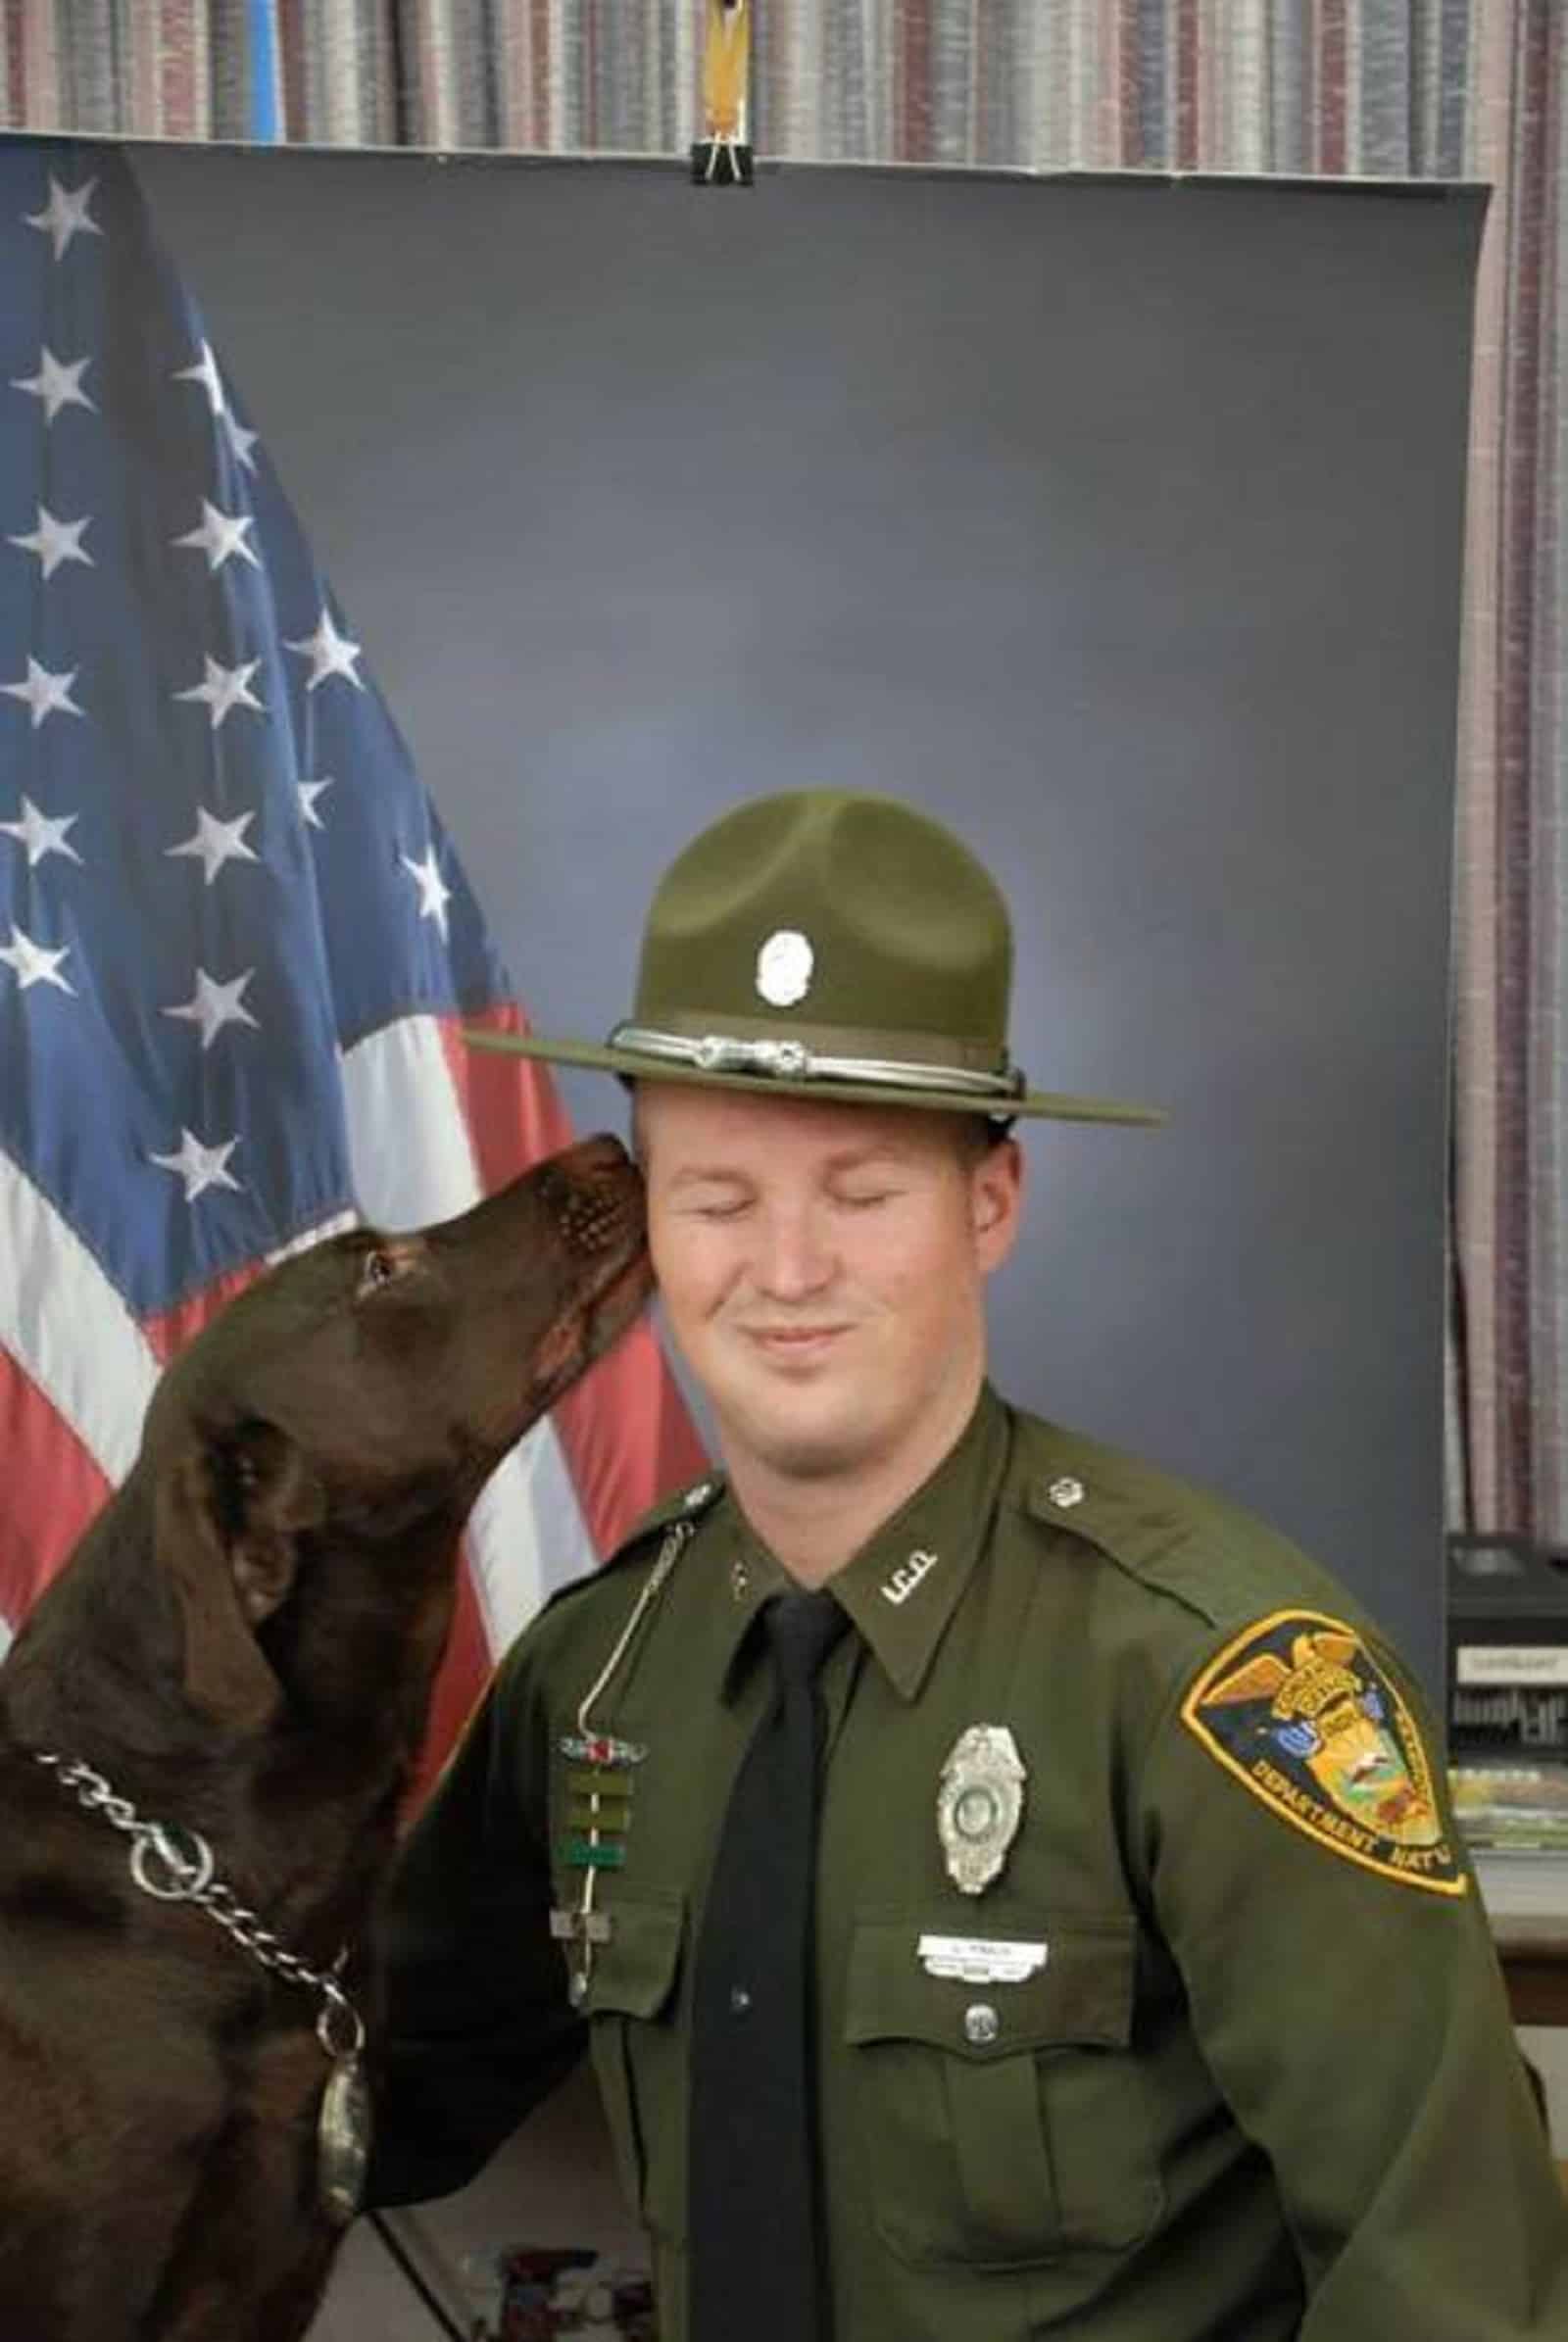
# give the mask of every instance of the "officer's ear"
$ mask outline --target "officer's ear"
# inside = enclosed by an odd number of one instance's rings
[[[982,1274],[989,1275],[1002,1264],[1013,1246],[1021,1217],[1024,1186],[1024,1161],[1021,1147],[1013,1137],[1007,1135],[990,1141],[972,1163],[970,1174],[970,1207],[977,1261]]]

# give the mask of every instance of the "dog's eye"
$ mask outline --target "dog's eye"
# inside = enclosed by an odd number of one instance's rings
[[[389,1248],[376,1247],[366,1254],[362,1265],[359,1291],[363,1293],[374,1291],[394,1281],[402,1274],[407,1262]]]

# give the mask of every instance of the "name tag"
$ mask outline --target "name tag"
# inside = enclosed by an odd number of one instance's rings
[[[924,1932],[917,1941],[917,1956],[927,1972],[933,1976],[976,1983],[1017,1983],[1046,1967],[1049,1946],[1044,1942],[975,1938]]]

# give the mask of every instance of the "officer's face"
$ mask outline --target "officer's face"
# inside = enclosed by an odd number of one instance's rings
[[[750,1466],[794,1480],[905,1478],[910,1488],[941,1460],[967,1421],[984,1368],[983,1281],[1011,1248],[1021,1195],[1021,1154],[1011,1140],[983,1152],[966,1143],[958,1118],[920,1111],[744,1098],[672,1084],[643,1084],[637,1098],[637,1128],[647,1175],[652,1257],[672,1334],[712,1405],[731,1471]]]

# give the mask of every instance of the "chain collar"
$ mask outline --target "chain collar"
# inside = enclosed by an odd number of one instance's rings
[[[84,1764],[47,1751],[32,1751],[33,1756],[85,1810],[96,1813],[134,1841],[127,1862],[135,1886],[155,1900],[190,1903],[205,1913],[261,1965],[288,1981],[314,1990],[321,1997],[315,2029],[322,2050],[333,2062],[357,2057],[366,2042],[364,2022],[333,1973],[315,1969],[283,1944],[215,1873],[213,1850],[198,1832],[140,1818],[131,1802],[117,1795],[107,1781]],[[340,1970],[347,1955],[344,1949],[334,1967]]]

